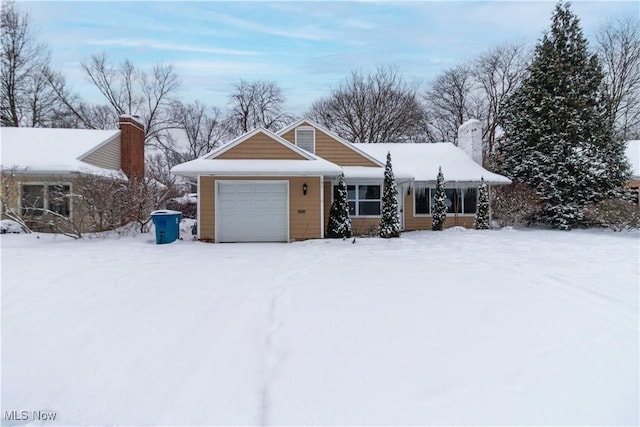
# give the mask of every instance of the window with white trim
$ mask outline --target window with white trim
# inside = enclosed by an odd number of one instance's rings
[[[349,216],[355,216],[366,217],[368,216],[373,217],[380,216],[381,212],[381,185],[362,184],[358,185],[347,185],[347,199],[349,207]],[[338,187],[334,185],[333,190],[333,198],[336,199],[338,194]]]
[[[311,153],[315,153],[315,129],[308,127],[301,127],[295,129],[295,145]]]
[[[477,209],[477,188],[445,188],[447,213],[460,214],[475,214]],[[434,206],[435,188],[421,187],[416,187],[413,192],[414,196],[414,211],[416,215],[430,215]]]
[[[70,200],[71,188],[69,184],[23,184],[21,191],[21,202],[22,214],[26,216],[37,217],[42,216],[45,209],[67,217],[70,217]]]

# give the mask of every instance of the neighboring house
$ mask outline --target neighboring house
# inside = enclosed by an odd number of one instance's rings
[[[198,180],[198,239],[215,242],[271,241],[293,241],[324,237],[338,176],[344,174],[346,183],[353,227],[356,234],[377,230],[380,219],[383,177],[387,151],[391,151],[393,168],[399,191],[399,213],[404,230],[431,229],[431,196],[439,166],[443,168],[450,204],[446,226],[461,225],[469,227],[473,222],[476,205],[476,190],[482,176],[488,184],[497,185],[509,184],[511,180],[481,168],[481,129],[479,121],[469,121],[460,128],[461,145],[469,154],[449,143],[433,144],[351,144],[311,120],[301,119],[275,134],[265,129],[253,130],[200,158],[174,167],[172,173]]]
[[[632,176],[627,186],[629,188],[633,191],[636,204],[638,202],[638,198],[640,186],[640,140],[631,140],[627,141],[626,150],[625,149],[626,156],[631,166],[631,170]]]
[[[3,173],[3,179],[13,181],[2,186],[3,196],[7,208],[20,212],[30,224],[44,224],[47,214],[41,210],[48,210],[73,220],[80,217],[75,199],[69,196],[77,193],[74,188],[83,175],[95,175],[108,178],[117,177],[125,178],[144,177],[144,126],[132,116],[121,116],[119,122],[119,130],[93,130],[81,129],[2,127],[0,131],[1,155],[0,159]],[[83,224],[78,224],[79,228],[83,229]]]

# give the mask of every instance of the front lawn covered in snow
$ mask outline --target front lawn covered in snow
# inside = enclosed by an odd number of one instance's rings
[[[43,234],[2,235],[2,411],[21,410],[55,412],[57,425],[307,425],[456,425],[469,424],[638,425],[638,336],[639,232],[516,230],[490,231],[450,230],[442,232],[411,232],[398,239],[319,240],[288,244],[208,244],[186,240],[157,246],[152,235],[75,241]],[[3,419],[6,424],[25,423]]]

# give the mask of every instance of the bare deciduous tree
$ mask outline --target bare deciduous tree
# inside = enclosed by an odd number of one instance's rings
[[[1,70],[0,75],[1,109],[0,117],[3,126],[29,126],[33,127],[50,126],[55,126],[58,109],[58,100],[47,81],[46,74],[50,60],[49,52],[46,45],[37,41],[29,14],[18,11],[13,1],[3,1],[0,14],[0,46]]]
[[[476,58],[473,64],[472,75],[481,88],[483,111],[476,118],[484,120],[483,129],[483,139],[485,143],[484,156],[491,157],[495,143],[501,105],[519,84],[525,72],[528,55],[526,48],[519,44],[506,44],[494,48]]]
[[[346,79],[328,97],[315,101],[312,105],[308,116],[348,141],[360,143],[407,142],[424,142],[428,139],[421,124],[424,120],[424,110],[417,97],[417,85],[405,82],[396,67],[378,67],[374,73],[365,74],[355,71]]]
[[[285,99],[281,88],[273,81],[264,81],[260,80],[252,82],[241,80],[234,86],[233,92],[229,97],[229,108],[228,123],[230,131],[236,135],[244,133],[258,127],[272,130],[276,130],[282,127],[292,120],[293,116],[288,114],[283,111]]]
[[[171,152],[171,158],[180,163],[197,158],[211,151],[231,136],[220,110],[215,107],[208,107],[198,100],[192,103],[175,102],[172,106],[170,126],[179,130],[183,140],[177,141],[178,137],[169,129],[156,135],[154,144],[165,152]]]
[[[478,118],[482,109],[480,97],[474,92],[475,82],[471,66],[465,65],[459,65],[444,72],[435,79],[423,96],[432,128],[440,141],[450,141],[457,142],[457,131],[460,125],[470,118]]]
[[[170,108],[174,101],[173,97],[181,84],[173,65],[156,64],[150,73],[140,70],[128,59],[119,64],[110,63],[105,53],[92,56],[82,63],[82,68],[90,80],[105,98],[107,105],[92,105],[85,102],[71,91],[61,75],[49,72],[48,77],[49,82],[69,113],[73,115],[81,127],[94,128],[113,128],[117,126],[119,116],[125,114],[141,117],[145,127],[145,142],[150,143],[158,133],[170,126]]]
[[[607,115],[622,138],[627,139],[640,138],[640,21],[636,19],[615,20],[602,27],[596,35],[598,53],[605,72],[604,89],[607,96]]]

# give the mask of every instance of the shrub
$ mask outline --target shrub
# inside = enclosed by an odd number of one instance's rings
[[[197,219],[197,202],[187,201],[183,201],[179,199],[172,199],[167,202],[167,209],[172,210],[178,211],[182,213],[182,218]]]
[[[492,218],[501,226],[511,226],[519,224],[531,224],[540,213],[543,205],[541,199],[533,189],[525,184],[517,182],[512,183],[514,184],[494,188],[491,194],[491,202]]]
[[[347,197],[347,187],[344,181],[344,176],[340,175],[335,199],[331,205],[327,230],[327,237],[334,238],[351,237],[352,229],[351,220],[349,216],[349,209]]]
[[[443,174],[441,168],[439,168],[436,185],[436,190],[434,198],[434,207],[432,217],[432,230],[437,231],[443,230],[446,217],[447,208],[446,203],[447,199],[444,184],[445,186]]]
[[[616,231],[632,228],[640,228],[640,206],[629,201],[621,199],[608,199],[589,206],[585,207],[583,211],[584,218],[588,225],[595,226],[606,227]]]

